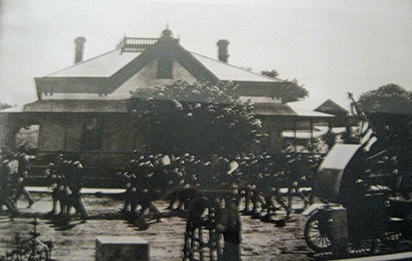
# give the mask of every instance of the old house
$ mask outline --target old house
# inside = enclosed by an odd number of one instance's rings
[[[21,108],[13,108],[1,112],[3,119],[7,116],[2,143],[16,145],[16,133],[23,127],[30,129],[32,125],[38,132],[37,155],[48,154],[60,151],[80,151],[92,158],[96,155],[109,155],[113,160],[116,156],[140,147],[138,134],[134,133],[127,104],[132,91],[141,88],[149,88],[166,85],[178,80],[194,81],[205,80],[212,82],[223,81],[231,81],[239,85],[238,90],[240,97],[264,97],[272,88],[279,88],[277,80],[228,64],[228,40],[218,41],[218,59],[214,59],[186,50],[173,35],[171,30],[165,29],[160,38],[135,38],[125,37],[116,49],[91,59],[83,60],[84,47],[86,40],[83,36],[76,39],[75,60],[74,65],[43,77],[35,78],[38,97],[38,101],[25,105]]]
[[[276,99],[268,98],[275,88],[280,88],[279,80],[261,75],[229,64],[228,40],[218,41],[218,59],[211,58],[186,50],[173,35],[172,30],[166,29],[162,33],[160,38],[137,38],[125,37],[114,50],[88,60],[82,60],[86,38],[78,37],[75,41],[75,64],[69,67],[50,74],[44,77],[35,78],[38,100],[19,108],[11,108],[0,112],[3,129],[1,133],[2,143],[17,147],[22,144],[16,138],[16,134],[24,127],[26,135],[37,134],[36,143],[29,145],[38,157],[62,151],[80,151],[87,159],[91,166],[96,160],[103,169],[105,164],[116,165],[124,160],[124,153],[141,148],[139,133],[135,133],[128,102],[132,91],[141,88],[150,88],[167,85],[179,80],[194,82],[198,80],[206,80],[212,83],[219,81],[231,81],[239,85],[237,90],[242,99],[250,99],[255,102],[254,114],[262,120],[265,131],[270,135],[270,140],[264,149],[275,151],[281,150],[282,132],[286,129],[292,129],[297,118],[315,122],[328,120],[334,117],[320,112],[314,112],[309,115],[300,115],[289,106]],[[102,158],[110,159],[102,162]]]

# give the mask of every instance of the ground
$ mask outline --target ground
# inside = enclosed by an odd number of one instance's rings
[[[18,230],[23,238],[29,238],[29,232],[33,227],[30,223],[38,216],[38,230],[41,234],[40,239],[44,241],[51,239],[54,244],[52,258],[61,261],[90,261],[95,260],[96,237],[104,235],[138,236],[150,242],[150,255],[151,261],[168,261],[181,260],[182,251],[184,242],[185,220],[179,217],[170,217],[164,218],[159,222],[152,222],[147,230],[143,231],[125,221],[120,219],[117,213],[122,205],[122,201],[114,196],[84,195],[84,202],[91,218],[83,224],[79,219],[71,222],[72,226],[65,228],[57,227],[44,217],[45,213],[51,210],[51,195],[44,193],[32,193],[36,202],[30,209],[26,209],[27,203],[19,200],[18,206],[23,215],[11,221],[4,213],[0,218],[0,255],[4,255],[6,251],[13,248],[14,235]],[[258,219],[252,219],[248,216],[242,216],[242,259],[259,261],[276,260],[282,261],[293,260],[314,260],[307,255],[312,252],[307,246],[303,237],[303,227],[305,223],[305,217],[297,213],[292,215],[290,220],[283,226],[276,226],[276,224],[262,222]],[[162,211],[167,207],[167,202],[156,201],[155,205]],[[280,212],[278,218],[284,217],[284,213]]]

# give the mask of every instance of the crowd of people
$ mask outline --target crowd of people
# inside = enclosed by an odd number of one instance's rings
[[[71,217],[71,211],[73,207],[83,221],[87,220],[89,216],[86,209],[83,204],[80,191],[83,185],[82,183],[84,176],[83,167],[80,161],[80,156],[76,153],[65,154],[63,153],[59,153],[54,162],[50,163],[47,170],[47,175],[53,191],[52,196],[53,202],[52,209],[48,214],[49,217],[59,221],[68,221]],[[58,206],[60,206],[60,211],[58,211]]]
[[[140,228],[145,228],[145,219],[150,212],[158,221],[163,215],[152,202],[159,199],[170,200],[169,210],[173,210],[176,201],[180,201],[177,209],[187,211],[191,199],[196,198],[208,197],[203,191],[229,190],[233,197],[227,198],[224,207],[218,209],[214,230],[222,234],[225,242],[222,260],[232,260],[223,257],[236,257],[235,261],[240,259],[239,245],[241,240],[240,234],[239,201],[244,198],[244,206],[243,213],[256,213],[259,206],[262,211],[266,208],[268,215],[276,210],[276,206],[269,207],[269,200],[281,187],[290,186],[294,180],[302,180],[302,171],[299,166],[307,171],[309,166],[318,164],[311,159],[304,159],[287,155],[273,155],[267,154],[257,155],[251,154],[232,157],[212,156],[206,160],[187,153],[181,156],[160,154],[155,155],[139,153],[134,150],[130,159],[114,179],[121,183],[126,184],[123,207],[119,211],[124,217],[135,221]],[[73,218],[72,209],[84,221],[89,218],[88,212],[83,204],[81,191],[85,174],[79,155],[75,153],[61,153],[57,154],[46,170],[49,183],[52,188],[52,210],[46,214],[53,221],[66,224]],[[30,172],[30,161],[23,148],[15,152],[8,148],[3,148],[1,153],[2,159],[0,170],[0,212],[5,205],[13,217],[20,215],[16,202],[23,196],[27,201],[30,208],[34,202],[25,187],[25,183]]]
[[[269,201],[269,196],[273,195],[282,188],[291,186],[293,182],[309,182],[310,168],[315,169],[320,160],[313,158],[309,159],[287,155],[272,155],[268,154],[256,155],[252,154],[233,157],[212,156],[209,160],[200,159],[191,154],[185,154],[181,156],[160,154],[156,155],[144,154],[134,152],[129,162],[119,174],[119,178],[126,184],[125,203],[120,212],[126,216],[135,215],[137,209],[146,209],[152,200],[163,198],[171,201],[168,209],[173,209],[175,201],[181,201],[192,196],[199,195],[199,191],[204,191],[228,189],[236,190],[238,200],[245,198],[245,208],[242,212],[257,212],[258,200],[261,208],[266,206],[265,195]],[[178,209],[183,208],[180,203]]]
[[[46,171],[53,191],[52,193],[53,203],[52,210],[46,214],[51,218],[62,221],[70,221],[72,207],[82,220],[87,220],[89,216],[86,209],[83,204],[81,194],[82,182],[84,175],[82,165],[78,154],[74,153],[67,154],[59,153],[56,157],[55,161],[51,163]],[[10,147],[4,147],[1,151],[0,182],[0,213],[6,207],[12,218],[20,215],[17,205],[17,202],[23,195],[28,203],[27,207],[29,208],[35,203],[25,186],[31,170],[30,165],[29,157],[26,153],[24,147],[20,147],[16,153]]]
[[[147,209],[159,214],[153,206],[152,201],[159,199],[167,199],[171,201],[169,209],[173,209],[175,201],[182,201],[200,191],[222,189],[236,189],[238,193],[238,199],[245,198],[245,208],[243,212],[251,212],[249,202],[253,206],[252,213],[257,209],[257,198],[260,198],[260,205],[264,206],[266,202],[262,202],[262,197],[272,194],[281,187],[288,186],[292,179],[301,179],[301,171],[297,168],[301,165],[307,170],[307,162],[295,157],[284,158],[278,159],[276,155],[264,154],[259,155],[249,154],[240,155],[233,157],[212,156],[207,160],[198,158],[193,155],[185,154],[180,156],[159,154],[155,155],[140,153],[133,151],[130,159],[116,178],[126,185],[126,191],[124,195],[124,207],[119,211],[125,216],[132,216]],[[73,207],[82,220],[86,220],[89,216],[83,204],[80,191],[83,185],[84,172],[78,153],[58,153],[47,169],[47,175],[53,191],[52,195],[53,201],[52,210],[48,213],[49,217],[66,219],[71,217],[70,213]],[[14,216],[19,214],[16,203],[22,196],[27,200],[29,208],[33,205],[34,201],[24,186],[30,171],[30,163],[23,146],[15,153],[9,148],[2,148],[0,204],[7,207]],[[178,193],[166,193],[178,189]],[[304,164],[295,164],[297,160]],[[316,167],[317,162],[312,163]]]

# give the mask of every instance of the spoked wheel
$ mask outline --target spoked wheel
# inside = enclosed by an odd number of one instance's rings
[[[385,231],[381,239],[381,242],[391,249],[393,249],[397,247],[402,236],[402,234],[401,232],[393,231]]]
[[[317,212],[309,218],[305,225],[304,232],[305,241],[310,248],[316,252],[322,253],[323,252],[330,252],[332,248],[332,244],[330,234],[331,231],[327,216],[321,212]]]
[[[348,251],[350,255],[355,256],[364,256],[372,254],[376,247],[376,243],[375,239],[359,239],[352,242],[350,242],[348,246]]]

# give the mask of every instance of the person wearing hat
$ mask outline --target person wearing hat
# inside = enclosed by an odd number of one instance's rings
[[[14,158],[14,154],[10,148],[7,147],[2,149],[2,162],[0,166],[0,214],[2,210],[2,206],[5,205],[11,213],[13,217],[19,215],[19,212],[12,198],[12,197],[16,190],[19,183],[18,166],[19,165],[18,161]]]
[[[67,215],[69,215],[71,207],[75,207],[76,213],[80,214],[80,218],[85,221],[90,217],[82,201],[82,197],[80,191],[82,187],[82,183],[84,171],[83,167],[80,161],[80,155],[76,153],[73,153],[70,158],[68,163],[66,173],[67,173],[66,178],[68,190],[68,200],[69,202],[67,208]]]
[[[28,201],[28,205],[27,208],[29,208],[34,204],[34,200],[32,198],[30,194],[25,187],[25,182],[27,179],[29,174],[30,168],[30,164],[28,156],[25,152],[26,150],[24,146],[20,146],[18,150],[18,152],[15,156],[19,163],[18,170],[19,176],[21,181],[17,189],[14,199],[15,204],[17,204],[17,202],[22,195],[23,195],[26,200]]]
[[[57,213],[57,206],[60,205],[60,213],[64,214],[65,199],[65,195],[64,191],[65,185],[65,178],[63,169],[65,158],[63,151],[60,151],[56,156],[53,162],[49,163],[48,167],[45,172],[50,183],[52,190],[52,210],[46,214],[49,217],[54,217]]]
[[[240,246],[241,242],[241,221],[239,213],[237,206],[236,201],[232,199],[226,199],[226,204],[224,208],[218,213],[217,218],[216,230],[222,233],[224,241],[223,253],[219,256],[218,261],[241,261],[241,250]]]

